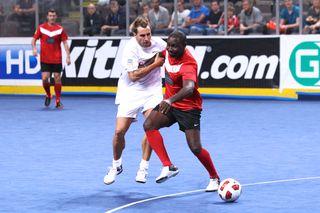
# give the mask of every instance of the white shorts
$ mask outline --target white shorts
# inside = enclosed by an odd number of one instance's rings
[[[139,92],[135,93],[133,97],[128,97],[128,98],[124,100],[122,99],[119,104],[118,107],[117,117],[121,117],[132,118],[136,119],[140,109],[142,113],[150,109],[152,109],[156,106],[163,100],[163,96],[162,91],[159,92],[147,93],[143,92]]]

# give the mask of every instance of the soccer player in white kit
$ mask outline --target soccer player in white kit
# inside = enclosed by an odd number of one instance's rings
[[[160,38],[151,36],[151,29],[148,20],[144,17],[138,16],[132,24],[133,37],[129,40],[124,49],[122,63],[125,68],[120,77],[118,83],[118,89],[115,102],[118,104],[118,109],[116,121],[116,127],[112,142],[113,146],[113,158],[112,165],[104,179],[104,183],[108,185],[113,183],[117,175],[123,171],[121,153],[125,147],[125,135],[133,121],[135,121],[140,110],[146,118],[154,107],[158,105],[163,100],[162,87],[162,81],[160,69],[164,62],[164,58],[158,53],[166,48],[166,42]],[[145,137],[142,142],[142,158],[136,178],[136,182],[145,183],[147,180],[149,161],[152,150]]]

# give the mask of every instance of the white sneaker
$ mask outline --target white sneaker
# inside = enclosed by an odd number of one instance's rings
[[[136,178],[136,182],[142,183],[146,183],[148,174],[148,169],[144,168],[140,168],[137,173]]]
[[[169,166],[167,166],[163,167],[163,168],[160,175],[156,178],[156,183],[161,183],[172,177],[176,176],[179,173],[179,169],[173,165]]]
[[[116,176],[120,174],[123,170],[122,165],[121,166],[116,168],[110,167],[109,166],[109,171],[107,175],[104,178],[104,183],[108,185],[112,184],[115,180]]]
[[[217,191],[219,187],[220,181],[221,180],[217,179],[210,178],[209,184],[208,185],[205,190],[207,192],[213,192]]]

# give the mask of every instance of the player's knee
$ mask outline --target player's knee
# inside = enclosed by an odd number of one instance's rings
[[[124,138],[126,132],[122,130],[115,130],[114,137],[118,139],[120,138]]]
[[[57,77],[54,78],[55,84],[61,84],[61,78],[55,78]]]
[[[143,125],[144,130],[147,131],[152,130],[152,121],[151,123],[150,119],[146,119]]]
[[[189,147],[192,153],[197,156],[201,151],[202,150],[201,146],[193,144],[191,145],[189,145]]]

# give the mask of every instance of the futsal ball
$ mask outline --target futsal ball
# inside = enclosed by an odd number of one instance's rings
[[[227,178],[221,182],[218,189],[218,193],[221,199],[227,202],[232,202],[236,200],[240,197],[241,193],[241,186],[239,182],[234,179],[230,178]]]

